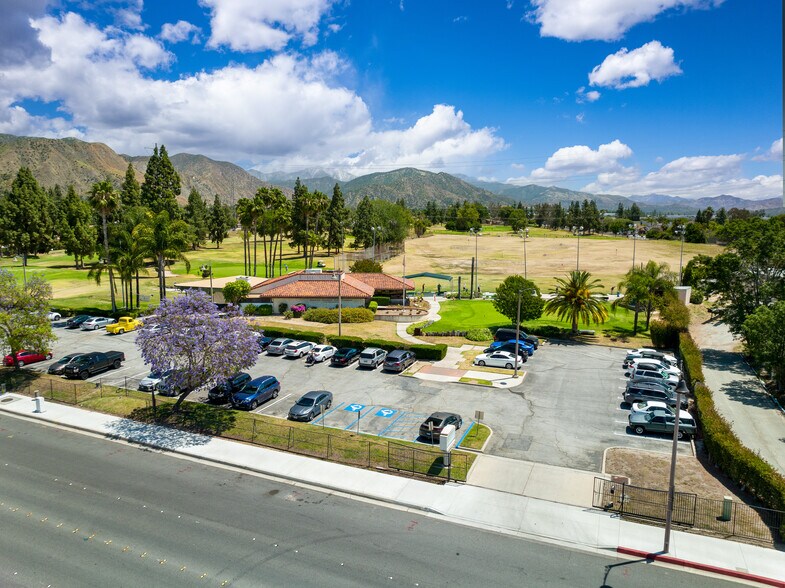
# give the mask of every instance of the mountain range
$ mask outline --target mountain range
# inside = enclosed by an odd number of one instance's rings
[[[594,200],[600,209],[615,211],[620,203],[628,208],[634,201],[646,212],[690,215],[709,206],[715,209],[743,208],[777,214],[785,212],[782,198],[747,200],[730,195],[693,199],[656,194],[626,197],[616,195],[587,193],[558,187],[545,187],[531,184],[522,186],[479,180],[471,177],[406,168],[354,177],[320,168],[305,169],[295,172],[263,172],[258,169],[246,170],[232,163],[214,160],[199,154],[180,153],[169,156],[181,179],[182,189],[180,201],[184,203],[191,188],[196,188],[209,203],[217,193],[225,203],[234,204],[240,197],[251,197],[260,186],[278,186],[287,194],[291,194],[297,176],[311,191],[318,190],[330,196],[336,183],[340,185],[349,205],[356,205],[364,195],[395,201],[403,199],[409,208],[422,208],[431,201],[443,206],[470,200],[488,205],[522,203],[527,206],[544,203],[568,205],[572,201]],[[85,142],[74,138],[53,139],[0,134],[0,190],[8,190],[20,166],[28,166],[40,183],[45,186],[73,184],[79,193],[86,194],[94,182],[109,178],[119,187],[129,162],[133,164],[138,181],[142,181],[149,156],[129,156],[116,153],[105,144]]]

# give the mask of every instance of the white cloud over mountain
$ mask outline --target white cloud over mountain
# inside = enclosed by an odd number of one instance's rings
[[[773,142],[767,151],[752,158],[754,161],[781,161],[783,157],[783,138],[779,138]]]
[[[593,68],[589,75],[590,86],[608,87],[619,89],[634,88],[648,85],[652,81],[661,81],[669,77],[682,74],[682,70],[674,60],[674,52],[672,48],[663,46],[660,42],[655,40],[631,51],[626,48],[622,48],[617,52],[606,57],[601,64]]]
[[[710,8],[722,4],[723,0],[530,0],[533,8],[528,17],[540,26],[540,34],[544,37],[555,37],[571,41],[597,40],[612,41],[622,38],[627,31],[637,24],[652,20],[664,11],[676,8]]]
[[[632,170],[623,166],[621,160],[631,157],[634,151],[628,146],[617,139],[609,143],[600,145],[597,150],[585,145],[578,145],[560,148],[549,157],[544,166],[533,170],[530,175],[507,179],[508,183],[523,185],[533,183],[550,184],[601,173],[621,174],[625,176],[629,175]]]

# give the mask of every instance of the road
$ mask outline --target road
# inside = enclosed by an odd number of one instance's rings
[[[663,585],[730,586],[727,582],[644,563],[576,551],[456,525],[422,515],[295,486],[5,416],[0,416],[0,585],[7,586],[342,586],[405,586],[482,585],[658,587]]]
[[[731,425],[732,429],[744,445],[759,455],[785,476],[785,415],[775,404],[740,353],[735,351],[739,344],[724,323],[712,321],[692,325],[691,331],[703,354],[703,370],[707,385],[712,393],[717,410]]]

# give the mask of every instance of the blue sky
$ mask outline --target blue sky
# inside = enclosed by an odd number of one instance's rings
[[[412,166],[521,184],[532,183],[627,195],[657,193],[694,197],[732,194],[750,199],[782,196],[782,5],[772,0],[750,3],[739,0],[214,0],[157,2],[140,0],[1,0],[0,33],[6,41],[0,49],[0,132],[105,142],[120,153],[143,154],[156,143],[165,143],[171,153],[189,151],[267,171],[320,167],[348,176]]]

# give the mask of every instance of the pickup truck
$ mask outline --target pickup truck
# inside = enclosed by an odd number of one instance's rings
[[[122,334],[126,332],[132,331],[142,326],[142,321],[139,320],[132,317],[120,317],[117,322],[106,326],[106,332],[113,334]]]
[[[84,354],[67,365],[64,370],[64,375],[68,378],[79,378],[84,380],[93,375],[111,368],[118,369],[125,358],[124,353],[117,351],[110,351],[108,352],[94,352]]]

